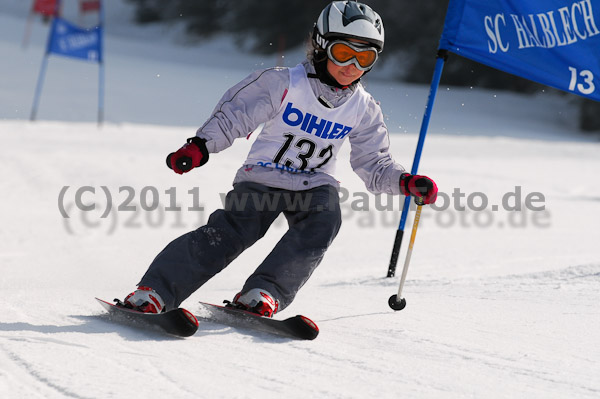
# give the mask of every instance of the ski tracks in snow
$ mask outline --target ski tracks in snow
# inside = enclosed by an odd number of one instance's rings
[[[320,355],[319,361],[331,367],[354,368],[361,373],[350,373],[354,378],[350,385],[361,379],[381,382],[413,395],[432,397],[447,394],[478,397],[484,395],[486,387],[493,387],[494,396],[561,397],[567,392],[578,397],[597,397],[600,392],[600,384],[595,376],[599,373],[600,343],[597,332],[600,328],[599,300],[600,264],[584,264],[555,270],[490,277],[407,281],[404,292],[408,305],[403,311],[395,312],[386,308],[385,299],[397,289],[397,279],[365,279],[325,284],[335,298],[360,298],[356,309],[365,310],[368,303],[372,311],[359,311],[316,321],[322,328],[320,339],[339,335],[339,342]],[[345,346],[344,342],[352,342],[353,346]]]
[[[56,382],[52,373],[45,373],[39,366],[25,357],[18,354],[18,351],[8,348],[5,343],[0,346],[0,353],[2,369],[0,373],[0,382],[1,391],[11,395],[10,397],[29,398],[37,397],[46,399],[53,398],[69,398],[84,399],[93,398],[93,396],[82,396],[74,392],[70,388],[70,383],[64,384]],[[19,339],[13,339],[15,342]]]

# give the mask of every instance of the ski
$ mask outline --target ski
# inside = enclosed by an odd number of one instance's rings
[[[305,316],[299,315],[281,320],[264,317],[257,314],[237,309],[211,304],[200,302],[201,307],[200,312],[195,316],[199,319],[205,320],[238,328],[255,330],[294,339],[307,340],[312,340],[316,338],[319,333],[319,328],[314,322]]]
[[[174,336],[187,337],[194,335],[198,328],[198,321],[192,313],[182,308],[175,309],[162,313],[157,314],[151,313],[143,313],[96,298],[99,303],[108,313],[111,319],[117,322],[135,327],[152,328]]]

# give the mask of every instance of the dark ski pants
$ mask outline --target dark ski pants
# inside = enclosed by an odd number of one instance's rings
[[[263,289],[271,293],[279,302],[279,311],[288,306],[322,260],[325,252],[337,234],[341,225],[341,215],[338,192],[333,186],[326,185],[303,191],[292,191],[273,188],[251,182],[240,182],[226,196],[225,208],[212,213],[207,224],[172,241],[154,260],[139,284],[155,289],[164,300],[167,310],[177,307],[189,296],[224,268],[246,249],[264,236],[270,226],[282,212],[286,218],[290,227],[271,252],[245,282],[242,293],[254,288]]]

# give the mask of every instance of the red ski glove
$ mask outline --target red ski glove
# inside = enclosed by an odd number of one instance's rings
[[[198,137],[194,137],[188,139],[186,144],[177,151],[170,154],[167,158],[167,166],[176,173],[181,174],[185,173],[196,167],[199,167],[208,162],[209,154],[205,144],[206,140]]]
[[[438,189],[436,184],[433,180],[426,176],[416,175],[412,175],[408,173],[403,173],[400,178],[400,187],[401,193],[407,196],[411,195],[417,197],[423,197],[423,204],[430,204],[435,202],[437,198]]]

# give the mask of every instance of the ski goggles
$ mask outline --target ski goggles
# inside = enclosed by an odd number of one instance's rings
[[[374,47],[361,46],[347,41],[338,40],[331,43],[327,48],[327,53],[330,60],[335,64],[339,66],[346,66],[354,63],[356,68],[362,71],[367,71],[371,69],[378,57],[378,50]]]

